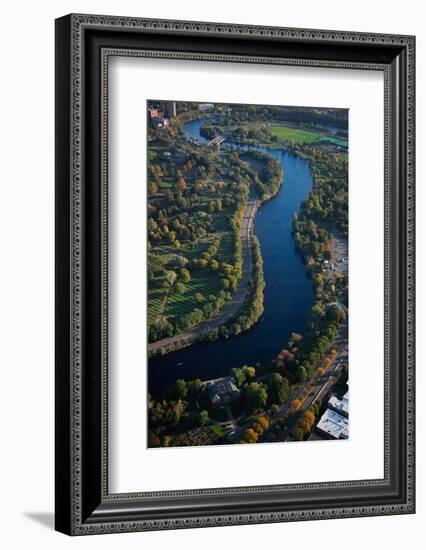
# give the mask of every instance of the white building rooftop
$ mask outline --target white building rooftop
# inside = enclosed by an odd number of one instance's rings
[[[210,110],[214,108],[214,105],[211,103],[202,103],[200,104],[199,105],[199,110],[202,111],[206,111]]]
[[[328,402],[328,408],[339,413],[347,418],[349,414],[348,408],[349,410],[349,391],[340,399],[334,395],[331,396]]]
[[[349,430],[349,426],[348,419],[340,414],[328,408],[324,413],[317,425],[316,428],[327,435],[333,439],[348,439]]]

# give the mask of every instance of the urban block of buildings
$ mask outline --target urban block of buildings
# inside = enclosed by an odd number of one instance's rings
[[[200,112],[204,112],[212,110],[214,108],[214,104],[210,103],[201,103],[199,106],[199,108]]]
[[[161,128],[165,128],[169,126],[169,119],[176,116],[176,102],[167,102],[166,108],[165,112],[158,108],[152,107],[148,109],[149,117],[149,121],[152,126]]]
[[[341,439],[348,439],[349,433],[349,413],[348,409],[349,403],[348,391],[340,400],[336,395],[332,395],[328,401],[327,408],[315,428],[315,432],[317,436],[320,436],[320,439],[332,439],[336,440]],[[314,437],[311,439],[318,439],[318,437]]]
[[[340,399],[335,395],[331,396],[328,402],[328,408],[345,417],[348,418],[349,412],[348,410],[349,406],[349,398],[348,392]]]

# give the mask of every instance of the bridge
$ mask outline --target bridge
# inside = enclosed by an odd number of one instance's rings
[[[226,135],[225,135],[216,136],[216,137],[207,143],[208,146],[220,145],[226,140],[228,136]]]
[[[207,143],[208,146],[220,145],[225,142],[228,138],[231,138],[235,130],[235,128],[229,130],[222,135],[219,135],[214,138]]]

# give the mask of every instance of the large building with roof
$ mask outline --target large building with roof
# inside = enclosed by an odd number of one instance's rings
[[[322,435],[326,439],[348,439],[349,429],[348,418],[338,413],[331,409],[327,408],[316,427],[317,432]]]
[[[328,402],[328,408],[348,418],[349,414],[348,407],[349,409],[349,391],[340,399],[334,395],[331,396]]]
[[[176,107],[176,102],[174,101],[169,101],[168,103],[167,101],[167,106],[166,111],[167,109],[167,115],[170,117],[176,117],[177,112]]]
[[[209,397],[212,403],[212,405],[217,406],[227,404],[241,397],[241,393],[236,385],[234,379],[231,377],[225,377],[213,381],[208,384],[207,389]]]
[[[318,439],[338,440],[339,439],[348,439],[349,433],[349,391],[342,398],[332,395],[327,404],[327,408],[316,426],[309,439],[311,440]]]

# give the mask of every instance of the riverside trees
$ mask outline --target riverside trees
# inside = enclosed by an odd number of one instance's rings
[[[187,145],[174,135],[173,140],[165,135],[161,141],[154,139],[149,142],[149,157],[148,182],[149,191],[148,210],[148,311],[149,341],[152,342],[190,330],[216,314],[231,297],[237,286],[242,273],[242,252],[239,231],[251,180],[250,169],[232,153],[220,156],[206,147]]]
[[[257,189],[262,201],[268,200],[277,193],[281,184],[284,175],[282,165],[279,160],[267,153],[256,149],[249,149],[248,155],[263,162],[264,166],[256,180]]]

